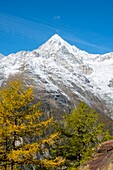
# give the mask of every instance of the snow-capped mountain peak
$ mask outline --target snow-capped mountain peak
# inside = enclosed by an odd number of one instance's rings
[[[56,97],[63,95],[67,100],[75,102],[75,97],[77,101],[78,100],[83,100],[88,104],[92,104],[97,107],[100,101],[104,101],[108,105],[109,103],[109,108],[113,111],[113,53],[110,53],[102,55],[94,54],[90,54],[77,48],[77,47],[71,45],[61,38],[59,35],[55,34],[45,43],[37,49],[30,52],[24,51],[19,52],[15,54],[11,54],[7,57],[3,57],[0,62],[0,84],[8,79],[13,76],[18,75],[26,79],[26,78],[31,82],[37,87],[37,83],[42,90],[46,90],[48,92],[54,93]]]
[[[46,53],[47,55],[47,53],[51,54],[56,53],[60,50],[62,50],[66,52],[66,51],[72,54],[73,55],[74,55],[77,54],[75,55],[79,58],[78,59],[82,60],[83,59],[87,60],[88,58],[88,60],[91,59],[91,60],[97,58],[97,56],[101,56],[97,54],[89,54],[88,52],[81,50],[75,46],[73,45],[71,45],[63,39],[57,34],[55,34],[40,47],[37,49],[33,51],[38,52],[39,52],[39,50],[42,55]]]
[[[59,42],[63,42],[64,41],[58,34],[54,34],[49,40],[51,41],[52,40]]]
[[[34,51],[36,51],[36,52],[40,51],[41,52],[42,50],[42,53],[46,53],[44,52],[49,53],[47,52],[52,53],[58,53],[56,52],[64,48],[68,50],[69,52],[73,54],[74,53],[78,51],[81,51],[76,47],[71,45],[64,40],[57,34],[54,35],[45,43],[40,47]]]

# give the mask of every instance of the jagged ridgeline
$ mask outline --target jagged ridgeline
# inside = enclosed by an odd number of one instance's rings
[[[105,55],[94,54],[90,54],[86,52],[81,50],[74,46],[72,46],[65,41],[58,35],[53,35],[47,42],[37,49],[30,52],[28,51],[21,51],[15,54],[11,54],[5,57],[1,55],[0,64],[0,84],[2,85],[9,79],[13,76],[19,76],[25,80],[27,84],[31,84],[42,93],[47,94],[48,100],[53,97],[52,103],[58,103],[63,106],[67,106],[69,102],[70,103],[75,104],[79,101],[83,101],[89,105],[92,106],[100,112],[104,113],[112,117],[113,103],[113,69],[112,65],[113,61],[113,53],[103,54]]]

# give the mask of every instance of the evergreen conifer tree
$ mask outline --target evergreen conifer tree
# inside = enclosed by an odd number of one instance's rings
[[[53,168],[53,169],[65,161],[60,157],[56,157],[55,159],[51,159],[49,152],[49,148],[53,143],[55,138],[57,137],[58,133],[54,133],[50,135],[47,135],[47,129],[51,126],[53,125],[53,119],[51,118],[48,120],[43,120],[42,117],[42,113],[39,108],[40,104],[39,102],[33,105],[34,99],[32,86],[26,89],[20,82],[16,81],[14,81],[0,91],[0,169],[3,170],[11,170],[24,169],[24,167],[28,165],[31,166],[35,166],[35,165],[41,169],[41,167],[47,169]]]
[[[98,114],[96,114],[94,110],[89,108],[84,102],[81,102],[72,112],[71,114],[67,114],[65,118],[64,119],[64,123],[62,128],[60,128],[61,134],[54,148],[53,154],[60,155],[66,159],[66,167],[70,169],[75,169],[80,166],[80,164],[90,158],[93,152],[92,148],[94,147],[103,141],[104,141],[110,138],[108,131],[104,132],[103,129],[103,124],[98,121]]]

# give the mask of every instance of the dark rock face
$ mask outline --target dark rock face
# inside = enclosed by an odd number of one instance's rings
[[[95,153],[92,159],[85,165],[79,168],[81,169],[78,170],[113,170],[113,140],[109,140],[109,141],[102,143],[101,146],[95,149]]]
[[[112,78],[109,82],[109,85],[108,86],[112,88],[113,88],[113,80]]]

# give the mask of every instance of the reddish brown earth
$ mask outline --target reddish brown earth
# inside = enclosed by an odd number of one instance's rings
[[[88,160],[88,163],[82,166],[81,166],[79,170],[113,170],[113,140],[109,140],[109,141],[102,143],[101,146],[100,146],[94,150],[96,151],[93,157],[89,162]]]

